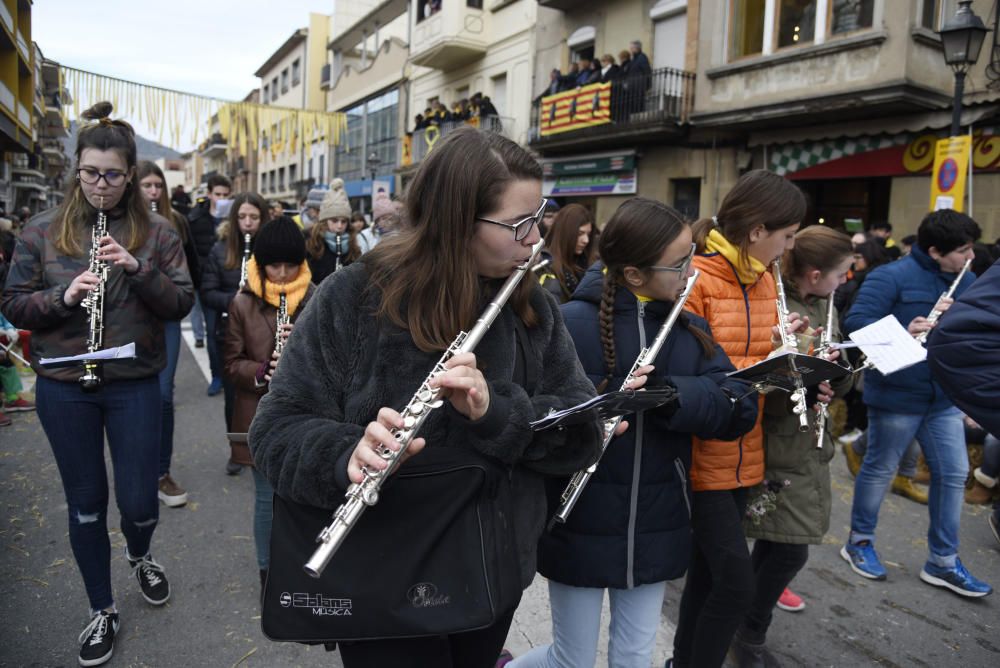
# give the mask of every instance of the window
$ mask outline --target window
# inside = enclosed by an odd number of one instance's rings
[[[671,183],[673,187],[673,207],[690,220],[695,220],[699,218],[701,181],[698,177],[691,179],[672,179]]]
[[[308,162],[308,179],[312,180],[314,172],[314,160],[311,156]]]
[[[296,59],[292,65],[292,86],[297,85],[300,81],[300,59]]]
[[[832,0],[832,11],[831,34],[838,34],[851,32],[860,29],[872,27],[875,0]],[[933,4],[933,0],[925,0],[925,4]]]
[[[289,186],[293,188],[297,181],[297,165],[289,165],[288,171],[289,177]]]
[[[270,88],[268,84],[265,84],[263,88],[263,100],[265,103],[269,101],[269,94]]]
[[[273,101],[277,99],[279,93],[278,88],[278,78],[274,77],[272,80],[271,89],[272,94],[271,99]]]
[[[583,59],[592,60],[595,53],[595,45],[596,29],[592,26],[583,26],[574,31],[567,39],[567,45],[570,51],[571,62],[577,62]]]
[[[285,189],[285,169],[286,168],[282,167],[278,169],[278,189],[282,191]]]
[[[687,26],[686,3],[679,3],[672,0],[662,0],[649,12],[654,20],[654,34],[652,58],[652,68],[657,69],[669,67],[683,71],[686,60],[686,40]]]
[[[491,78],[493,92],[491,97],[491,101],[501,115],[507,106],[506,96],[507,92],[507,75],[505,73]]]
[[[813,41],[816,18],[817,0],[780,0],[778,7],[778,48],[801,45]]]
[[[957,10],[957,0],[923,0],[921,23],[922,27],[926,28],[933,31],[938,31],[943,24],[954,15]]]
[[[282,94],[287,93],[289,85],[289,72],[288,67],[281,72],[281,90]]]
[[[320,155],[318,165],[318,179],[323,182],[327,181],[326,180],[325,171],[325,155]]]
[[[731,7],[730,36],[729,50],[731,59],[736,59],[747,56],[761,53],[763,48],[764,20],[766,0],[732,0]]]

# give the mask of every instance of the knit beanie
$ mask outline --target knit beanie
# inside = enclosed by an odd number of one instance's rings
[[[280,217],[264,224],[258,232],[254,241],[253,255],[258,265],[262,267],[271,264],[284,262],[299,265],[305,260],[306,252],[304,236],[296,223],[287,217]]]
[[[377,222],[382,216],[389,215],[396,215],[398,211],[394,203],[385,192],[377,192],[373,200],[373,209],[372,220]]]
[[[331,181],[329,189],[323,197],[318,220],[323,221],[333,218],[340,217],[350,219],[352,212],[348,198],[344,188],[344,182],[341,178],[336,178]]]

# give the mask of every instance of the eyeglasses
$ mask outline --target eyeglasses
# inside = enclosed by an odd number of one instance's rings
[[[78,168],[77,174],[80,181],[89,185],[96,185],[103,178],[109,187],[117,187],[122,185],[125,181],[127,176],[126,172],[116,170],[112,170],[102,173],[98,170],[91,168]]]
[[[692,261],[696,251],[697,244],[692,242],[690,252],[681,263],[673,267],[668,267],[652,266],[647,269],[651,271],[660,271],[675,272],[682,276],[686,273]]]
[[[516,241],[521,241],[528,237],[533,227],[539,223],[543,216],[548,200],[543,197],[539,209],[532,215],[524,218],[514,223],[508,223],[481,217],[477,217],[475,220],[502,226],[513,230]]]

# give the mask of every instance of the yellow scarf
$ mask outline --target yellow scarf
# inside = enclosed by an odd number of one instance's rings
[[[311,273],[307,263],[303,261],[300,267],[298,276],[292,281],[288,283],[280,284],[264,281],[264,286],[261,285],[261,273],[254,257],[250,257],[247,267],[247,286],[253,294],[277,309],[280,303],[280,295],[283,291],[286,295],[286,305],[289,316],[293,315],[305,296],[311,281]]]
[[[757,281],[762,274],[767,271],[767,267],[755,258],[748,256],[749,266],[741,259],[739,248],[730,243],[718,229],[712,229],[706,240],[706,251],[711,252],[717,252],[727,259],[734,267],[742,284],[749,285]]]

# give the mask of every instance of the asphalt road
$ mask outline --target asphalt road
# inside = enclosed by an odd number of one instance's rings
[[[190,502],[180,510],[163,507],[153,546],[154,557],[163,564],[174,588],[170,603],[154,609],[143,601],[121,553],[123,544],[113,503],[108,515],[114,553],[111,573],[123,624],[111,666],[340,666],[339,657],[320,648],[271,643],[259,631],[258,584],[252,534],[253,482],[248,472],[229,478],[223,470],[227,454],[222,417],[223,397],[205,397],[205,379],[191,352],[184,345],[177,377],[174,476],[189,492]],[[834,517],[826,545],[813,547],[810,561],[792,587],[807,600],[807,609],[797,615],[776,611],[769,642],[789,666],[1000,666],[1000,598],[996,595],[971,602],[924,584],[917,579],[926,551],[927,508],[891,495],[883,508],[879,537],[880,551],[890,571],[887,582],[871,582],[856,576],[836,553],[847,532],[852,484],[841,456],[834,461]],[[15,424],[0,431],[0,666],[76,666],[77,636],[87,622],[87,601],[68,543],[65,501],[49,446],[33,412],[14,415]],[[986,525],[986,508],[964,507],[961,557],[972,572],[1000,586],[1000,549]],[[536,581],[525,597],[507,643],[517,653],[550,639],[544,583]],[[661,665],[669,651],[682,583],[669,585],[654,665]]]

